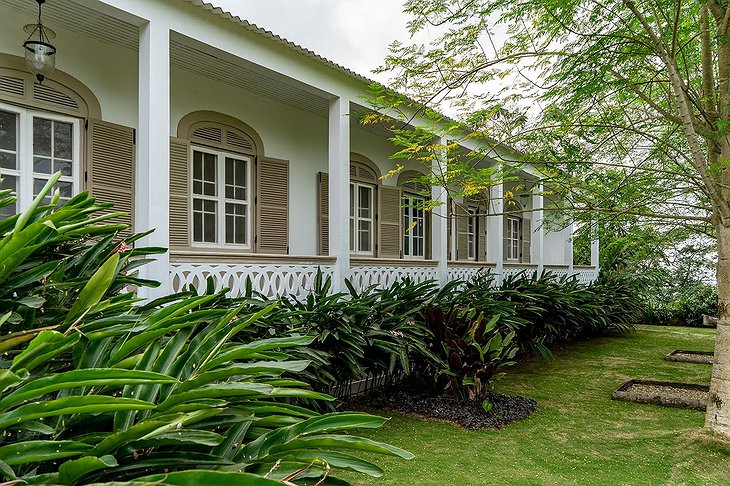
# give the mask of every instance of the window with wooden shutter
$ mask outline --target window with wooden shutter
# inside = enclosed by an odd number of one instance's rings
[[[134,129],[90,118],[88,122],[87,141],[87,156],[88,188],[91,194],[100,202],[114,203],[114,207],[106,212],[123,212],[127,214],[109,221],[124,223],[133,226],[133,219],[135,196],[135,158],[136,154]]]
[[[379,247],[378,256],[385,258],[401,258],[401,242],[403,238],[403,230],[401,224],[402,215],[401,210],[402,192],[399,187],[387,186],[380,186],[379,191]]]
[[[185,248],[190,247],[190,215],[189,211],[190,201],[190,179],[189,175],[190,147],[189,141],[173,137],[170,141],[170,193],[169,216],[170,246]]]
[[[329,180],[328,173],[318,172],[317,179],[318,227],[319,227],[318,250],[320,255],[329,255]]]
[[[257,164],[257,202],[256,206],[257,216],[257,251],[261,253],[278,254],[289,254],[289,162],[285,160],[262,158]]]
[[[531,220],[522,218],[522,242],[521,263],[531,263],[531,237],[532,233],[531,224]]]
[[[470,218],[467,207],[461,204],[454,204],[455,208],[454,217],[455,215],[457,260],[464,261],[469,260],[469,220]]]

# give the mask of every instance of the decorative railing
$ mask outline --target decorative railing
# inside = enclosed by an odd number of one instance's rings
[[[589,267],[576,266],[574,269],[573,274],[577,279],[579,283],[587,285],[595,281],[598,277],[598,273],[595,267]]]
[[[460,280],[465,281],[469,281],[479,274],[490,272],[494,272],[495,264],[477,263],[473,263],[456,261],[448,263],[448,269],[447,277],[448,281]]]
[[[503,270],[503,276],[505,277],[518,275],[523,274],[529,277],[533,275],[538,269],[538,265],[530,264],[517,264],[509,263],[504,265]]]
[[[170,273],[172,290],[177,292],[192,287],[202,294],[208,287],[208,278],[212,279],[215,290],[229,289],[228,295],[235,297],[245,295],[247,278],[251,281],[252,290],[268,297],[287,295],[303,296],[313,290],[318,270],[326,277],[333,275],[334,259],[327,257],[279,257],[250,255],[237,261],[227,261],[220,255],[211,255],[208,262],[203,254],[197,255],[173,255]],[[437,263],[432,261],[387,260],[379,259],[352,259],[349,279],[357,290],[363,290],[372,286],[384,288],[407,277],[418,283],[438,280]],[[468,281],[480,273],[495,272],[495,265],[490,262],[449,262],[447,277],[449,281],[459,280]],[[595,267],[576,267],[572,272],[581,284],[589,284],[598,277]],[[530,275],[537,270],[538,265],[514,264],[504,264],[504,276],[516,275],[523,272]],[[570,274],[569,266],[545,265],[544,270],[559,276],[566,276]]]
[[[268,297],[291,295],[304,296],[314,288],[314,282],[319,269],[326,276],[332,275],[333,264],[301,263],[200,263],[176,262],[171,264],[171,283],[173,291],[178,292],[191,286],[197,289],[199,293],[204,292],[207,286],[207,279],[211,276],[217,292],[225,288],[230,288],[228,295],[234,297],[244,295],[246,291],[246,281],[250,278],[253,290],[259,292]]]
[[[383,288],[391,286],[395,282],[408,278],[418,283],[437,280],[438,276],[435,262],[427,261],[389,260],[361,259],[351,261],[350,280],[356,290],[363,290],[372,286]]]

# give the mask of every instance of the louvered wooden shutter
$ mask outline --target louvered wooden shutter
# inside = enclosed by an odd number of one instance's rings
[[[135,174],[135,158],[136,154],[134,128],[114,124],[98,120],[90,119],[88,123],[87,142],[87,183],[89,191],[99,202],[108,203],[113,203],[114,207],[103,212],[125,212],[125,215],[111,219],[110,222],[123,223],[133,228],[126,231],[127,235],[133,230],[134,214]]]
[[[531,220],[527,219],[522,219],[522,246],[521,263],[531,263],[531,236],[532,232],[531,225]]]
[[[379,249],[378,256],[386,258],[401,258],[401,242],[403,238],[402,219],[401,209],[402,203],[402,192],[399,187],[385,186],[380,186],[378,191],[379,193],[379,204],[378,208],[379,228],[378,234],[379,238]]]
[[[170,189],[169,220],[170,242],[171,247],[180,247],[185,248],[190,246],[190,192],[190,176],[189,172],[190,162],[190,146],[189,141],[171,137],[170,144]]]
[[[508,261],[509,251],[509,218],[505,215],[502,216],[503,222],[503,261]]]
[[[257,243],[257,251],[261,253],[278,254],[289,254],[289,248],[289,162],[284,160],[262,158],[257,164],[257,179],[256,183],[257,197],[257,231],[256,235]]]
[[[317,194],[318,206],[319,246],[318,250],[320,255],[329,255],[329,179],[327,173],[319,172],[318,175],[318,189]]]
[[[457,260],[469,260],[468,249],[468,218],[469,216],[467,208],[459,204],[455,205],[456,226],[457,234],[456,238],[457,248]]]
[[[478,211],[479,215],[477,225],[478,237],[477,246],[477,261],[487,261],[487,215],[486,217],[487,209],[485,206],[479,206]]]
[[[447,198],[447,260],[457,260],[453,252],[453,242],[454,222],[453,205],[453,201],[451,198]]]
[[[432,211],[425,211],[424,218],[425,229],[424,233],[425,245],[425,258],[429,260],[433,258],[432,251]]]

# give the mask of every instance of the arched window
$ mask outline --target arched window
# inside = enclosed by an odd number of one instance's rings
[[[402,218],[403,238],[402,245],[403,257],[407,259],[425,259],[427,253],[429,224],[424,206],[428,189],[421,179],[424,175],[414,171],[404,171],[399,175],[398,186],[402,188]]]
[[[375,255],[377,200],[377,191],[380,174],[376,165],[367,158],[357,154],[351,154],[350,175],[350,250],[354,255],[371,256]]]
[[[61,172],[62,176],[55,188],[59,190],[62,201],[68,200],[84,187],[84,119],[101,118],[101,110],[97,99],[81,82],[58,70],[42,84],[37,83],[34,75],[26,71],[23,58],[0,53],[0,173],[2,177],[0,189],[10,189],[17,197],[16,205],[0,208],[0,216],[6,216],[27,207],[55,172]]]
[[[233,117],[212,111],[199,111],[183,116],[178,125],[178,138],[171,141],[170,238],[172,249],[212,248],[235,252],[257,251],[261,253],[288,254],[289,162],[265,157],[263,143],[256,131],[244,122]]]

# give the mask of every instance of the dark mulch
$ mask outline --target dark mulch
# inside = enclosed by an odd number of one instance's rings
[[[486,398],[493,406],[488,413],[484,411],[481,401],[465,400],[443,395],[435,396],[406,388],[377,391],[366,396],[351,399],[349,405],[370,410],[384,409],[404,414],[417,416],[449,422],[471,430],[486,429],[498,429],[511,423],[528,417],[537,410],[537,402],[532,399],[519,396],[509,396],[494,392],[489,392]]]

